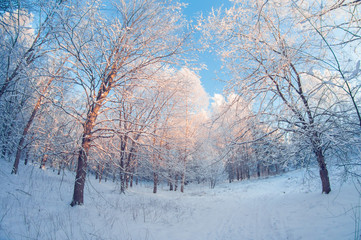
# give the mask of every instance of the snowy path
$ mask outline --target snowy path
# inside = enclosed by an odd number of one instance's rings
[[[206,239],[221,240],[225,239],[229,240],[238,239],[250,240],[259,239],[271,240],[288,239],[292,240],[305,239],[354,239],[354,222],[351,216],[346,213],[354,204],[358,197],[356,193],[347,200],[343,198],[341,193],[336,190],[329,195],[323,195],[316,191],[310,192],[302,187],[292,189],[294,179],[281,178],[277,179],[261,180],[263,184],[253,181],[220,186],[216,191],[210,192],[203,196],[194,196],[190,193],[182,199],[187,205],[197,209],[190,219],[167,228],[167,232],[151,232],[151,239],[185,239],[202,240]]]

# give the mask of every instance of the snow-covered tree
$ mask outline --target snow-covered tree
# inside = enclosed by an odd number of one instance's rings
[[[173,56],[180,54],[189,34],[180,31],[184,24],[180,12],[180,6],[169,2],[153,1],[135,1],[107,2],[92,1],[73,3],[66,3],[70,9],[61,13],[62,25],[56,36],[59,46],[68,57],[67,65],[72,72],[71,77],[84,98],[80,112],[74,113],[82,123],[83,131],[78,158],[77,170],[72,206],[83,204],[83,193],[87,166],[87,162],[93,139],[94,130],[96,130],[97,118],[105,110],[104,106],[113,98],[113,90],[120,88],[127,83],[139,78],[139,74],[143,75],[143,70],[151,65],[169,62]],[[109,10],[113,14],[104,15],[103,4]],[[76,12],[69,11],[76,7]]]
[[[323,48],[319,46],[320,39],[314,32],[310,31],[310,24],[295,5],[294,1],[243,1],[239,0],[234,2],[233,6],[224,10],[220,9],[212,12],[209,17],[199,22],[199,27],[203,29],[205,43],[209,39],[213,39],[213,43],[217,43],[215,50],[221,56],[233,77],[229,84],[230,88],[244,99],[252,103],[252,112],[257,113],[261,122],[265,122],[269,132],[277,131],[285,136],[296,136],[301,143],[315,159],[319,166],[320,176],[322,183],[322,192],[329,193],[331,189],[326,164],[325,155],[330,143],[327,133],[335,127],[336,117],[329,106],[323,102],[327,102],[326,91],[327,87],[308,71],[314,67],[319,65],[320,59],[326,58],[331,55]],[[309,10],[314,9],[314,5],[310,5]]]

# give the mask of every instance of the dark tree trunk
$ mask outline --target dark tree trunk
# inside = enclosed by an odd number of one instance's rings
[[[25,154],[25,158],[24,165],[27,165],[29,158],[29,150],[28,147]]]
[[[322,185],[322,193],[323,193],[327,194],[331,192],[330,182],[329,179],[328,172],[326,164],[323,150],[321,146],[320,134],[318,132],[314,132],[311,141],[312,142],[313,152],[315,153],[319,167],[319,171]]]
[[[104,166],[99,164],[98,165],[97,174],[96,174],[99,180],[99,184],[101,182],[103,174],[104,168]]]
[[[322,150],[319,149],[319,150],[315,152],[319,166],[319,171],[322,184],[322,193],[323,193],[327,194],[331,192],[330,182],[329,179],[328,172],[324,157]]]
[[[83,139],[83,142],[82,147],[79,152],[77,169],[76,174],[76,178],[74,188],[73,199],[71,203],[72,207],[76,205],[83,205],[84,203],[84,189],[86,176],[87,162],[87,153],[89,149],[90,148],[85,145],[86,139]]]
[[[237,173],[236,171],[236,177],[238,182],[240,180],[241,172],[241,167],[239,164],[236,169]]]
[[[23,146],[25,139],[25,137],[30,127],[29,121],[27,125],[25,128],[18,144],[17,150],[14,163],[11,174],[17,174],[18,170],[19,163],[22,151]]]
[[[168,179],[169,189],[171,191],[173,191],[173,180],[172,175],[170,172],[168,177],[170,178]]]
[[[92,133],[91,133],[95,123],[101,105],[97,104],[96,105],[92,112],[88,116],[86,123],[84,126],[84,131],[82,139],[81,149],[79,151],[77,168],[76,173],[76,177],[74,187],[73,200],[72,198],[71,206],[80,205],[84,205],[84,196],[83,198],[86,177],[87,165],[88,155],[91,144]]]
[[[241,166],[240,169],[240,175],[239,180],[241,180],[241,181],[245,178],[244,175],[245,171],[245,167],[243,166]]]
[[[257,164],[257,177],[260,178],[261,176],[261,166],[259,162]]]
[[[153,180],[154,184],[153,189],[153,193],[157,193],[158,178],[158,175],[155,171],[153,174]]]
[[[133,180],[134,174],[132,171],[130,178],[130,182],[129,185],[131,189],[133,186]]]
[[[169,190],[172,191],[173,191],[173,184],[171,179],[169,182]]]
[[[59,163],[58,174],[59,176],[61,172],[61,171],[63,167],[63,163],[64,165],[63,160]]]

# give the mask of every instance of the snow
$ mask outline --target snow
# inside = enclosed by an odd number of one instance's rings
[[[11,163],[1,160],[0,165],[0,239],[131,239],[135,240],[148,239],[162,240],[175,239],[209,240],[228,239],[355,239],[358,232],[360,196],[351,179],[343,183],[335,171],[330,173],[333,190],[329,195],[320,194],[321,187],[317,175],[310,177],[305,170],[299,170],[276,176],[258,180],[254,179],[240,182],[218,184],[214,190],[205,185],[189,184],[184,193],[168,191],[166,184],[159,186],[159,193],[153,195],[151,183],[143,182],[123,194],[119,194],[119,187],[111,182],[98,183],[92,175],[88,177],[86,188],[84,205],[72,208],[69,204],[72,196],[74,177],[74,173],[68,172],[58,175],[50,169],[42,170],[35,166],[21,166],[19,175],[10,175]]]

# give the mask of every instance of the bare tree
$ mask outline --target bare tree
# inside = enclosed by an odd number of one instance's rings
[[[360,76],[360,60],[356,50],[360,43],[361,37],[360,33],[359,12],[361,1],[353,1],[339,0],[337,1],[327,1],[315,2],[311,5],[315,6],[311,9],[301,2],[293,1],[293,6],[300,16],[308,25],[308,31],[313,32],[318,38],[321,44],[317,44],[326,54],[321,58],[313,53],[310,53],[310,56],[314,57],[317,62],[316,70],[320,68],[336,73],[338,80],[320,79],[324,84],[328,84],[330,88],[335,88],[335,86],[343,91],[336,91],[332,94],[341,95],[346,94],[355,112],[355,116],[360,127],[361,125],[361,116],[360,107],[358,103],[358,98],[360,98],[360,84],[358,84],[356,79]],[[309,74],[314,74],[311,70]]]
[[[180,54],[188,34],[184,35],[178,32],[183,23],[179,11],[179,6],[170,3],[153,0],[149,1],[123,1],[118,4],[107,4],[110,10],[103,10],[98,1],[86,3],[79,3],[78,13],[64,12],[62,18],[63,27],[57,37],[59,45],[70,57],[68,62],[73,72],[73,79],[83,91],[85,112],[82,114],[76,113],[83,126],[83,131],[78,158],[78,163],[73,198],[71,206],[84,204],[84,188],[88,157],[98,116],[104,111],[104,107],[112,97],[112,90],[118,88],[128,82],[138,78],[144,68],[154,64],[160,64],[170,60],[172,56]],[[108,16],[103,12],[112,12]]]
[[[233,79],[230,83],[230,88],[248,101],[252,101],[252,111],[257,112],[262,116],[262,121],[267,122],[270,128],[283,132],[285,136],[303,136],[295,139],[302,140],[302,144],[313,154],[318,164],[322,186],[322,192],[327,194],[331,191],[330,182],[326,165],[325,154],[330,143],[326,133],[332,128],[335,121],[335,115],[328,114],[333,110],[326,103],[325,87],[316,78],[308,74],[309,70],[317,62],[315,55],[319,59],[326,56],[316,43],[319,39],[312,33],[306,30],[304,24],[304,18],[294,6],[292,1],[278,1],[259,1],[253,2],[235,1],[233,6],[225,11],[214,11],[206,21],[199,23],[200,27],[206,22],[203,29],[207,38],[211,38],[213,33],[218,44],[218,52],[225,61],[226,65],[233,75]]]
[[[20,159],[24,145],[25,140],[27,135],[38,112],[40,108],[43,103],[44,98],[48,95],[48,92],[51,85],[54,80],[59,77],[60,73],[63,68],[63,64],[59,64],[59,65],[55,71],[55,73],[51,74],[54,76],[50,76],[44,79],[44,83],[38,85],[40,86],[38,87],[43,88],[39,91],[39,95],[37,100],[31,112],[31,114],[24,128],[19,141],[16,152],[15,159],[12,171],[12,174],[17,174]]]
[[[57,13],[63,6],[63,0],[56,0],[52,1],[36,1],[36,7],[31,5],[26,1],[17,1],[16,4],[10,4],[3,7],[4,12],[1,16],[0,20],[2,39],[1,37],[3,52],[2,50],[1,63],[2,67],[0,73],[1,80],[0,83],[0,98],[2,98],[4,94],[8,89],[11,84],[15,84],[20,78],[26,77],[28,71],[32,68],[35,61],[46,55],[49,50],[49,45],[48,43],[52,36],[57,21],[56,18]],[[38,21],[33,21],[33,14],[40,20]],[[29,26],[31,21],[33,26]],[[40,9],[39,11],[35,11],[35,9]]]

